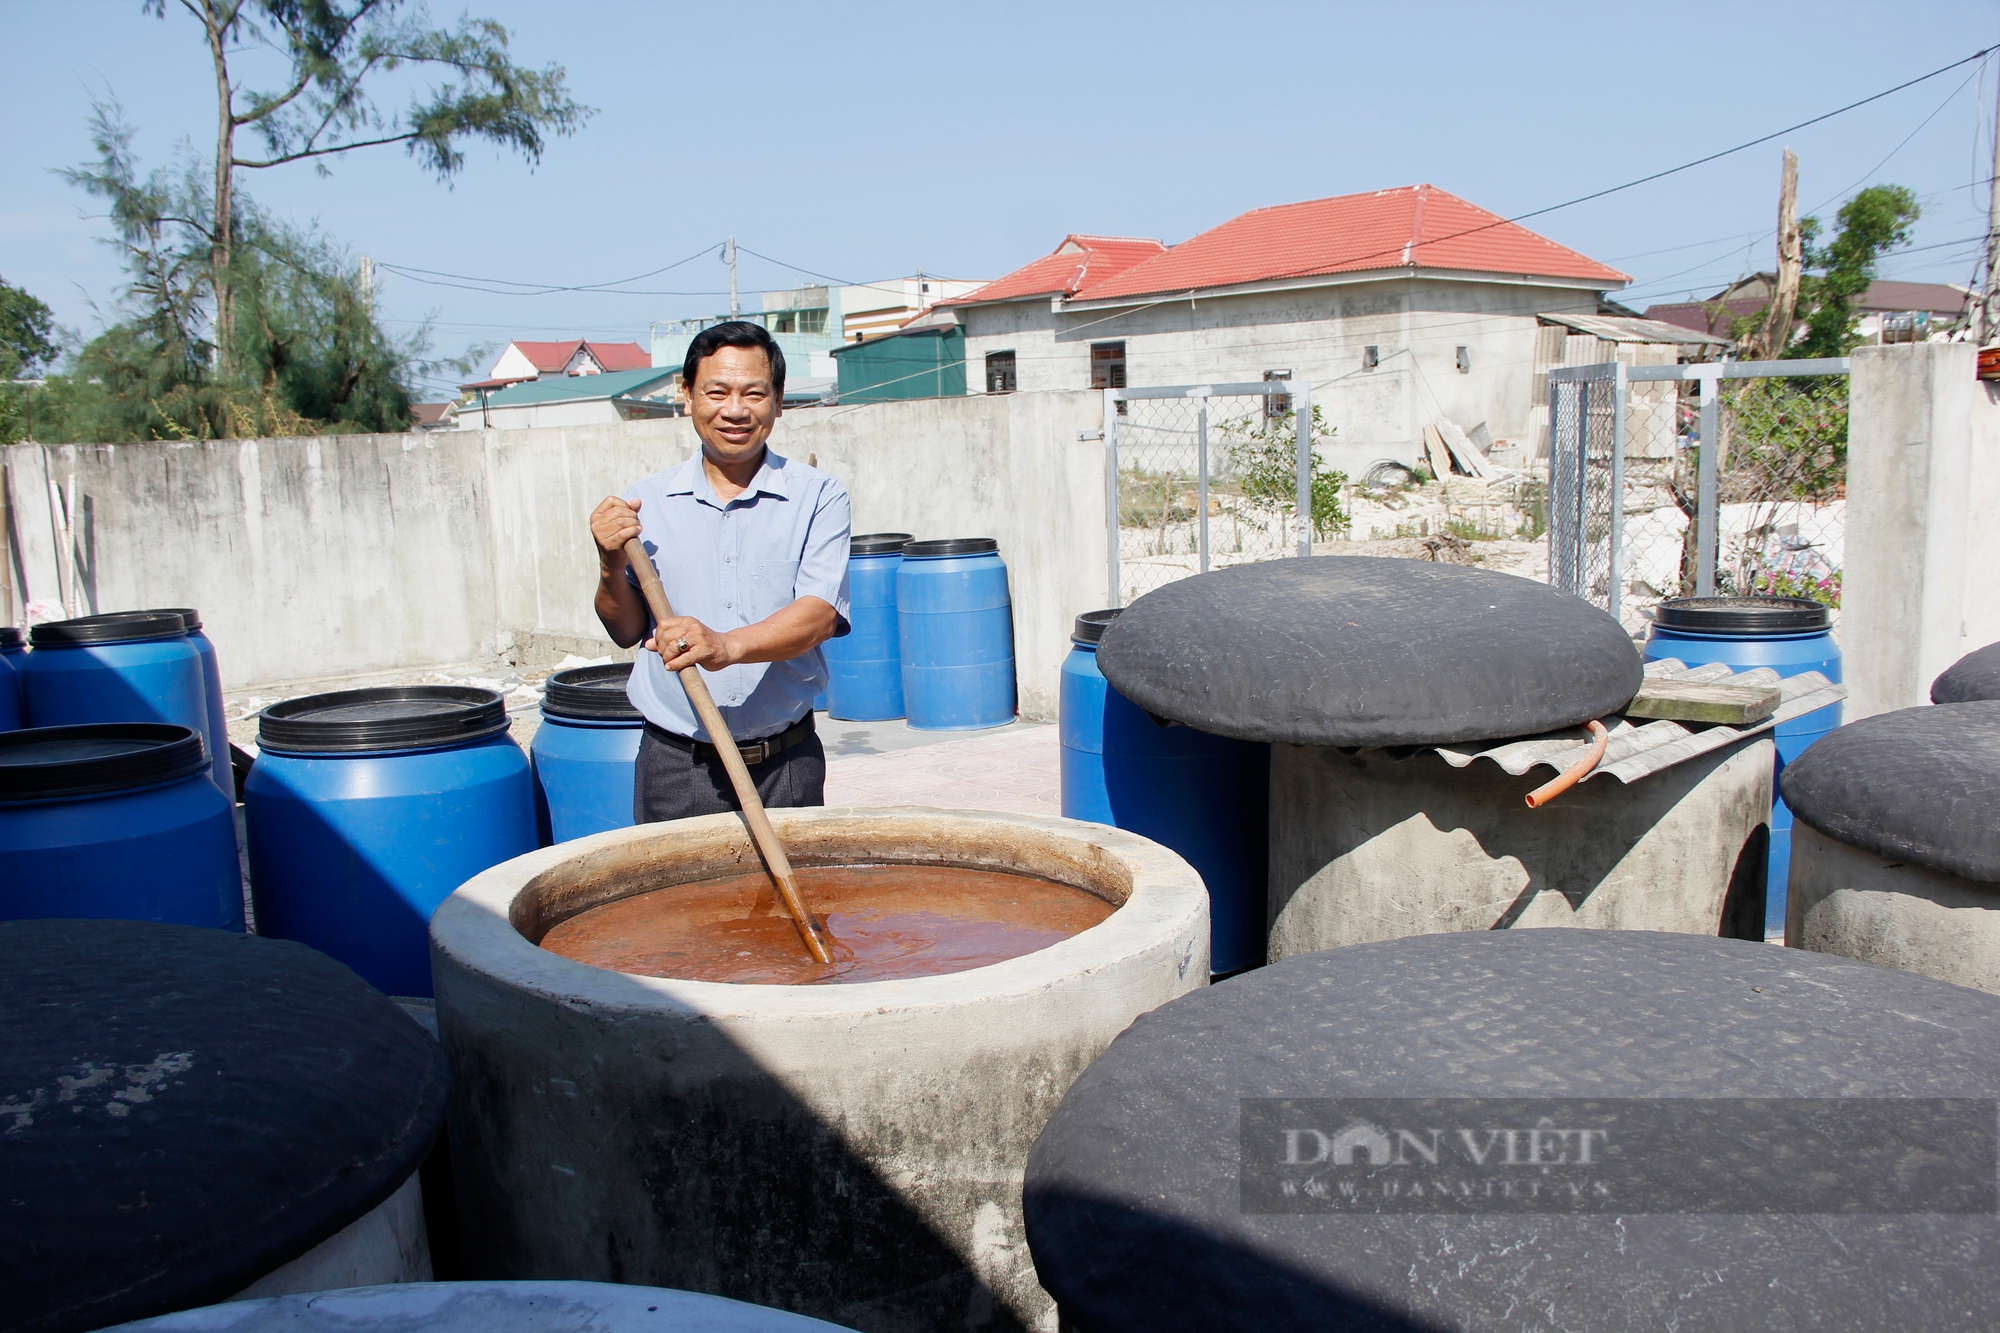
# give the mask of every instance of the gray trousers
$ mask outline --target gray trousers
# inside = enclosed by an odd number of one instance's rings
[[[696,760],[693,755],[644,732],[636,760],[633,807],[635,823],[642,824],[734,811],[740,808],[727,772],[719,758]],[[824,746],[816,734],[775,757],[748,767],[764,806],[774,808],[823,806],[826,765]]]

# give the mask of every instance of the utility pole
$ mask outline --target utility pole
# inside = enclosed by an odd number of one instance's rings
[[[372,312],[372,290],[373,262],[369,256],[364,254],[359,257],[359,291],[364,308]]]
[[[1773,294],[1763,323],[1752,345],[1753,359],[1779,358],[1789,344],[1799,291],[1802,268],[1802,236],[1796,217],[1797,181],[1797,157],[1788,147],[1783,156],[1778,233],[1778,266]]]
[[[1989,231],[1986,247],[1986,267],[1982,292],[1979,337],[1979,347],[1987,346],[2000,326],[1994,308],[1996,299],[2000,299],[2000,283],[1996,283],[1996,262],[2000,260],[2000,80],[1996,80],[1993,173],[1989,209]]]
[[[732,235],[728,240],[728,253],[730,304],[730,315],[732,320],[737,318],[740,312],[738,295],[736,257],[736,244]]]

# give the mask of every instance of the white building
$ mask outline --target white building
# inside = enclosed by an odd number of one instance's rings
[[[1628,276],[1432,186],[1421,185],[1254,210],[1173,247],[1149,240],[1071,235],[1053,253],[966,295],[943,299],[934,317],[954,317],[965,330],[968,390],[974,392],[1310,379],[1326,423],[1337,431],[1326,461],[1355,475],[1384,458],[1415,465],[1424,425],[1443,417],[1469,429],[1483,422],[1496,440],[1535,442],[1533,382],[1541,314],[1597,315],[1606,291],[1627,285]]]

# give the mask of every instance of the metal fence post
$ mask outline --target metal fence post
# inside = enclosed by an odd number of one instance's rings
[[[1299,521],[1298,556],[1311,556],[1314,532],[1312,498],[1312,460],[1310,380],[1303,380],[1293,399],[1297,440],[1297,484],[1296,511]]]
[[[1715,595],[1718,529],[1719,376],[1722,366],[1699,366],[1704,373],[1699,378],[1700,430],[1698,474],[1698,486],[1696,596],[1707,597]]]
[[[1609,525],[1608,576],[1609,584],[1607,606],[1609,613],[1622,624],[1623,583],[1622,576],[1625,450],[1626,446],[1627,368],[1622,361],[1615,364],[1612,385],[1612,410],[1613,414]]]
[[[1103,437],[1105,450],[1108,608],[1122,607],[1120,592],[1120,508],[1117,442],[1117,390],[1107,387],[1103,392]]]
[[[1189,391],[1197,400],[1198,544],[1198,571],[1207,573],[1210,563],[1208,417],[1208,405],[1209,389],[1204,386]]]

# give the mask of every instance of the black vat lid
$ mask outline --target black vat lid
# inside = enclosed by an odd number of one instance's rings
[[[163,614],[177,614],[182,618],[187,632],[191,633],[202,629],[202,622],[198,610],[194,608],[156,608],[151,611]]]
[[[627,688],[634,664],[628,662],[579,667],[555,673],[547,678],[542,705],[544,714],[585,719],[643,721],[643,716],[629,700]]]
[[[1715,596],[1671,599],[1659,603],[1653,610],[1653,623],[1664,628],[1709,634],[1754,637],[1823,632],[1832,626],[1829,607],[1807,598],[1780,596]]]
[[[998,552],[997,539],[987,538],[959,538],[909,542],[904,548],[903,553],[906,559],[936,558],[984,554]]]
[[[1117,690],[1149,713],[1219,735],[1252,741],[1344,746],[1395,746],[1520,737],[1578,725],[1624,708],[1642,683],[1642,662],[1623,628],[1601,609],[1524,578],[1426,561],[1363,557],[1307,557],[1236,566],[1176,581],[1139,599],[1106,631],[1099,652],[1100,669]]]
[[[92,796],[147,787],[209,772],[209,760],[202,734],[192,729],[170,724],[116,723],[24,729],[0,733],[0,803]]]
[[[1122,608],[1085,612],[1075,618],[1072,640],[1076,644],[1095,645],[1101,641],[1107,628],[1122,613]]]
[[[20,629],[13,626],[0,626],[0,651],[22,649],[25,645],[25,639]]]
[[[259,748],[276,752],[323,753],[424,749],[481,739],[505,731],[508,726],[503,697],[491,690],[465,686],[430,685],[362,689],[306,696],[270,705],[259,716]]]
[[[1796,817],[1831,839],[1897,862],[1911,862],[1971,880],[2000,884],[2000,743],[2000,701],[1977,701],[1906,709],[1862,719],[1828,733],[1785,767],[1780,779],[1781,794]]]
[[[903,551],[904,547],[912,541],[912,533],[874,533],[852,536],[850,540],[850,554],[854,556],[895,554]]]
[[[357,1220],[397,1189],[427,1153],[443,1120],[447,1070],[438,1044],[392,1002],[338,963],[302,944],[209,929],[140,922],[39,920],[0,924],[0,1087],[7,1089],[5,1199],[27,1201],[0,1208],[0,1280],[7,1328],[67,1333],[221,1301]]]
[[[1995,643],[1967,654],[1934,681],[1930,693],[1932,704],[2000,700],[2000,643]]]
[[[135,611],[102,614],[34,625],[29,632],[34,647],[63,647],[107,643],[163,640],[186,637],[186,624],[177,611]]]
[[[1919,1197],[1907,1214],[1823,1205],[1811,1215],[1754,1207],[1757,1194],[1810,1189],[1813,1169],[1842,1170],[1834,1155],[1775,1159],[1718,1183],[1693,1132],[1654,1155],[1613,1132],[1612,1202],[1577,1216],[1428,1202],[1402,1212],[1340,1212],[1344,1191],[1408,1187],[1423,1169],[1408,1152],[1404,1168],[1320,1166],[1283,1170],[1283,1128],[1393,1124],[1405,1099],[1516,1098],[1677,1099],[1994,1098],[2000,1088],[2000,997],[1830,955],[1662,932],[1518,930],[1430,934],[1303,955],[1187,995],[1138,1018],[1075,1082],[1032,1149],[1024,1189],[1026,1231],[1038,1277],[1078,1331],[1511,1329],[1531,1310],[1538,1328],[1990,1328],[2000,1303],[2000,1268],[1937,1258],[1989,1253],[2000,1235],[1994,1211],[1953,1213]],[[1450,1107],[1416,1108],[1405,1123],[1418,1135],[1443,1124],[1442,1169],[1421,1184],[1571,1182],[1604,1179],[1578,1170],[1482,1169],[1467,1163]],[[1992,1194],[1991,1102],[1961,1168],[1934,1157],[1934,1168]],[[1735,1206],[1700,1215],[1646,1204],[1733,1185]],[[1255,1192],[1275,1175],[1302,1183],[1295,1209]],[[1341,1105],[1300,1106],[1307,1099],[1396,1101],[1346,1120]],[[1329,1206],[1316,1206],[1303,1184],[1325,1187]],[[1245,1099],[1301,1099],[1286,1108]]]

